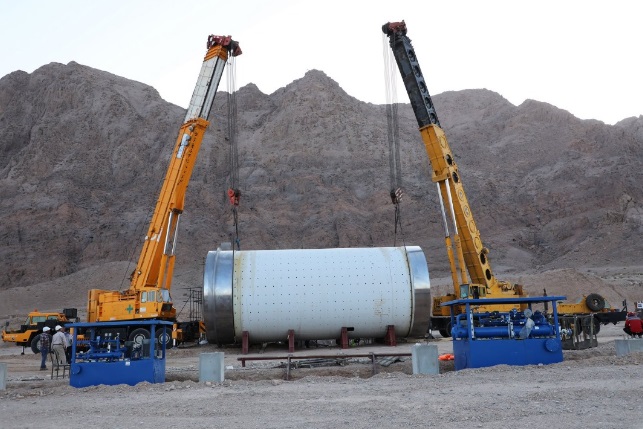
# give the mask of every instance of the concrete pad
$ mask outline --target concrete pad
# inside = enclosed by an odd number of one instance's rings
[[[201,353],[199,361],[199,382],[215,382],[219,383],[224,381],[224,352],[214,352],[212,353]]]
[[[413,374],[439,374],[439,370],[438,349],[436,344],[416,344],[411,347],[412,361]]]
[[[0,363],[0,390],[6,390],[7,378],[7,364],[5,363]]]
[[[643,339],[639,338],[629,338],[627,339],[616,339],[615,344],[616,352],[617,356],[621,356],[626,355],[632,352],[643,352]]]

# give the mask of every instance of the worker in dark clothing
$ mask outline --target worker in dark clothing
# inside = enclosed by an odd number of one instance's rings
[[[643,337],[643,322],[635,313],[629,312],[625,322],[625,326],[623,330],[625,333],[633,337],[639,337],[639,338]]]
[[[50,350],[51,341],[52,337],[49,333],[50,329],[49,327],[45,326],[42,333],[40,335],[40,339],[38,344],[41,354],[41,363],[40,370],[47,370],[46,364],[46,360]]]
[[[69,364],[71,363],[72,340],[72,337],[69,331],[68,331],[64,326],[62,330],[65,336],[66,344],[65,352],[66,358],[66,363]]]

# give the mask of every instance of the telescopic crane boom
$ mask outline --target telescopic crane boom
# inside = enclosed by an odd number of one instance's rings
[[[131,280],[130,291],[134,292],[152,288],[170,289],[175,256],[176,234],[180,216],[184,207],[185,194],[204,134],[209,124],[208,119],[222,74],[230,52],[235,56],[241,53],[239,45],[228,37],[210,36],[208,40],[208,48],[195,89],[182,126],[179,131],[173,154],[154,213],[136,269]]]
[[[176,313],[170,294],[174,266],[179,220],[184,208],[185,194],[205,132],[209,124],[208,118],[228,58],[241,55],[240,45],[229,36],[220,36],[210,35],[207,42],[207,50],[195,88],[183,123],[179,130],[170,162],[156,205],[136,268],[132,274],[129,288],[123,292],[117,291],[93,289],[89,291],[88,302],[88,322],[122,320],[159,319],[175,321]],[[133,339],[129,329],[124,338]]]
[[[406,24],[402,21],[383,24],[382,29],[387,36],[411,103],[432,169],[432,181],[436,183],[440,204],[454,293],[433,298],[431,325],[445,337],[450,336],[450,309],[440,306],[443,302],[464,298],[512,298],[525,296],[522,286],[499,280],[493,274],[488,256],[489,250],[484,247],[466,196],[458,168],[439,120],[411,42],[408,38]],[[625,319],[627,308],[625,301],[623,310],[611,308],[600,294],[591,293],[575,304],[561,303],[557,306],[558,316],[594,315],[594,333],[598,332],[601,324],[616,323]],[[478,306],[478,311],[510,311],[512,307],[498,305],[488,306]]]
[[[441,308],[439,303],[459,298],[512,297],[523,296],[522,287],[498,280],[493,274],[488,256],[489,250],[484,247],[466,196],[458,168],[439,120],[416,56],[407,32],[406,24],[402,21],[384,24],[382,30],[389,38],[389,43],[405,86],[432,169],[432,181],[436,183],[441,207],[447,252],[455,294],[434,298],[433,315],[439,314],[448,315],[448,308]],[[491,310],[503,310],[496,305]]]

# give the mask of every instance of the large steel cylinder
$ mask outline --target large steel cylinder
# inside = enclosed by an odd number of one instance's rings
[[[294,330],[296,340],[335,339],[340,337],[342,328],[347,328],[349,338],[384,338],[389,325],[394,325],[396,337],[423,336],[428,326],[431,305],[429,272],[424,254],[418,246],[408,247],[309,249],[240,251],[218,249],[208,253],[205,264],[203,294],[203,309],[208,341],[217,344],[238,343],[246,330],[252,343],[287,340],[288,330]]]

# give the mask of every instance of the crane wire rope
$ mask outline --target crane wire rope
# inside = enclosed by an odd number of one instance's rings
[[[227,86],[228,98],[227,130],[229,145],[229,159],[230,171],[228,195],[232,208],[234,231],[234,237],[232,244],[233,249],[240,250],[240,246],[238,216],[238,208],[240,196],[239,183],[239,164],[237,138],[237,111],[236,88],[236,67],[235,56],[228,57],[227,76]]]
[[[398,227],[404,247],[405,245],[405,240],[402,228],[400,202],[403,194],[402,187],[402,173],[399,144],[399,127],[397,93],[397,68],[395,60],[390,50],[387,36],[383,33],[382,38],[386,103],[387,131],[387,139],[389,150],[389,170],[390,196],[395,209],[394,222],[394,246],[396,246]]]

